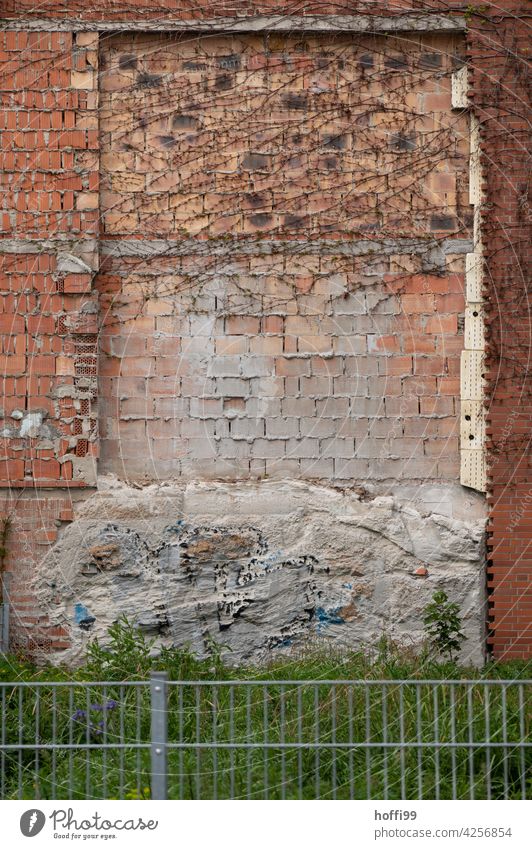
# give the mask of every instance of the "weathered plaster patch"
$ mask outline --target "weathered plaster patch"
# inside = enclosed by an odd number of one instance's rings
[[[123,613],[165,644],[189,645],[197,654],[204,655],[209,638],[228,646],[227,659],[233,662],[264,661],[272,651],[325,638],[344,648],[373,645],[383,633],[412,646],[419,646],[423,636],[422,611],[436,588],[444,588],[461,606],[467,638],[463,659],[478,663],[482,658],[484,608],[483,585],[483,519],[463,521],[439,514],[424,515],[417,508],[386,495],[362,500],[355,493],[305,483],[284,481],[252,483],[191,483],[180,486],[151,486],[140,490],[113,483],[76,506],[76,520],[62,531],[60,539],[42,565],[35,583],[39,598],[53,621],[69,628],[73,645],[60,659],[72,662],[81,657],[90,634],[105,640],[108,627]],[[74,611],[81,603],[95,620],[81,628]],[[420,567],[428,572],[420,579]]]

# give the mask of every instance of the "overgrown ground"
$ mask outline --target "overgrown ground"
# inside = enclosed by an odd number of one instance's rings
[[[113,627],[107,649],[93,643],[85,664],[75,670],[56,667],[38,668],[14,656],[0,661],[1,682],[25,682],[26,686],[2,685],[3,743],[34,747],[2,752],[1,798],[150,798],[150,693],[145,682],[129,686],[121,682],[144,682],[152,669],[167,671],[170,681],[203,682],[168,686],[168,740],[173,745],[168,755],[169,798],[520,798],[532,796],[532,751],[516,744],[531,739],[532,693],[529,664],[517,662],[506,664],[490,663],[480,670],[423,656],[415,657],[383,641],[371,656],[363,652],[340,654],[327,650],[277,659],[265,668],[231,668],[222,662],[220,647],[213,643],[209,659],[198,660],[185,650],[165,650],[156,658],[151,656],[151,645],[126,622]],[[61,749],[34,748],[37,740],[40,744],[58,743]],[[503,685],[486,685],[486,679],[512,681]],[[49,682],[74,682],[51,688]],[[431,679],[442,684],[412,683]],[[465,682],[447,685],[448,678]],[[105,686],[82,682],[107,681]]]

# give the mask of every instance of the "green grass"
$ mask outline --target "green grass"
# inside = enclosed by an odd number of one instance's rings
[[[1,707],[7,743],[51,742],[54,738],[60,745],[88,743],[95,747],[88,752],[76,749],[7,752],[1,755],[1,798],[150,798],[150,757],[148,749],[104,750],[102,743],[150,741],[150,688],[121,686],[120,681],[145,681],[151,668],[166,670],[171,681],[252,681],[249,686],[202,684],[168,688],[168,740],[190,746],[168,751],[169,798],[407,798],[519,798],[532,796],[532,750],[515,747],[516,742],[530,739],[532,687],[524,682],[531,674],[527,663],[490,664],[480,670],[411,655],[383,642],[371,658],[361,651],[342,655],[326,650],[278,659],[266,667],[232,668],[223,664],[219,646],[211,645],[211,657],[201,662],[184,649],[164,650],[156,660],[150,657],[150,645],[125,621],[111,628],[109,649],[94,644],[84,665],[75,670],[58,667],[38,668],[16,657],[0,660],[0,682],[41,682],[43,686],[26,688],[4,687]],[[399,684],[428,679],[467,679],[464,684]],[[376,681],[382,679],[389,683],[363,687],[340,682],[353,680]],[[507,679],[515,683],[491,688],[481,682],[486,679]],[[485,740],[508,745],[487,750],[478,744]],[[297,684],[309,680],[337,680],[340,684]],[[109,681],[107,686],[80,686],[80,682]],[[46,682],[69,682],[55,691]],[[212,742],[232,744],[215,750]],[[104,711],[90,706],[111,703]],[[200,750],[192,747],[199,741],[208,745]],[[412,746],[383,746],[401,741]],[[458,747],[432,745],[435,740]],[[284,685],[257,682],[284,680]],[[370,741],[371,749],[355,745]],[[241,746],[250,743],[260,746],[255,749]]]

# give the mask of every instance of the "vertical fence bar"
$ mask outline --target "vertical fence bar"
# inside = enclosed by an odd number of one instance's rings
[[[142,786],[141,781],[141,750],[140,746],[141,740],[141,708],[140,704],[141,694],[141,687],[135,687],[135,740],[136,744],[135,761],[136,783],[136,791],[139,798],[141,797],[141,790]]]
[[[105,706],[107,703],[107,687],[104,685],[102,695],[102,711],[103,727],[102,725],[103,740],[102,761],[103,779],[102,783],[103,787],[103,799],[107,798],[107,789],[108,767],[107,753],[108,739],[108,726]],[[122,710],[121,705],[119,710]]]
[[[401,774],[400,778],[401,790],[401,798],[406,800],[406,782],[405,759],[405,736],[404,713],[404,685],[401,681],[399,685],[399,717],[400,749],[400,770]]]
[[[57,772],[57,687],[52,684],[52,741],[53,745],[52,754],[52,798],[56,798]]]
[[[247,685],[246,690],[246,742],[250,745],[253,739],[251,721],[251,707],[252,685]],[[251,774],[252,766],[252,752],[251,748],[248,748],[246,754],[246,798],[250,799],[252,795],[252,778]]]
[[[19,685],[18,690],[18,737],[19,747],[23,743],[23,689]],[[22,799],[22,749],[19,748],[18,753],[18,771],[17,775],[18,785],[17,799]],[[55,789],[53,784],[51,788]],[[51,798],[54,798],[53,794]]]
[[[503,746],[502,750],[503,756],[503,767],[504,789],[504,799],[508,799],[508,754],[507,741],[508,743],[507,734],[507,688],[504,683],[502,686],[502,726]]]
[[[183,692],[183,685],[181,682],[178,686],[178,742],[182,744],[184,739],[184,715]],[[179,799],[183,800],[184,796],[184,751],[181,745],[178,752],[179,789]]]
[[[486,754],[486,796],[487,800],[491,800],[491,750],[490,743],[491,739],[490,716],[490,688],[488,684],[484,688],[484,704],[485,732]]]
[[[382,742],[386,744],[388,741],[388,728],[387,705],[387,689],[384,683],[381,688],[382,712]],[[388,772],[388,749],[386,745],[382,746],[383,754],[383,798],[388,801],[389,795]]]
[[[456,748],[454,744],[456,743],[456,699],[455,684],[450,684],[450,695],[451,737],[451,769],[452,791],[452,799],[456,801],[457,795],[457,785],[456,762]]]
[[[217,739],[218,710],[217,703],[217,685],[213,684],[212,687],[212,732],[213,752],[212,756],[213,772],[213,799],[217,800],[218,794],[218,762]]]
[[[468,728],[468,753],[469,775],[469,796],[472,801],[475,797],[475,790],[474,763],[473,740],[473,710],[472,689],[472,685],[467,686],[467,706]]]
[[[434,740],[435,744],[439,744],[439,711],[438,684],[435,683],[433,693],[434,725]],[[435,799],[439,801],[440,795],[440,752],[439,745],[435,745],[434,759],[435,767]]]
[[[35,742],[36,746],[35,753],[35,779],[40,792],[40,785],[41,787],[39,772],[40,751],[37,747],[40,742],[40,689],[36,687],[35,723]]]
[[[73,686],[69,686],[68,695],[69,699],[68,712],[69,712],[68,719],[68,739],[69,745],[73,746],[73,722],[74,700]],[[74,791],[73,788],[74,781],[73,776],[73,751],[72,747],[69,751],[68,780],[68,798],[73,798]],[[106,778],[104,769],[104,779]]]
[[[297,739],[300,745],[303,741],[303,727],[302,684],[297,684]],[[298,769],[298,788],[299,800],[303,799],[303,753],[301,748],[299,748],[297,753]]]
[[[264,685],[263,690],[263,737],[264,743],[267,743],[269,738],[268,731],[268,685]],[[268,748],[264,747],[264,762],[263,766],[264,782],[264,799],[268,801],[269,795],[269,785],[268,774],[269,770],[268,757]]]
[[[365,753],[366,763],[366,798],[371,800],[372,796],[371,756],[372,753],[370,748],[371,732],[371,704],[369,687],[367,682],[364,687],[365,707],[365,735],[366,749]]]
[[[4,747],[6,743],[6,720],[5,687],[1,685],[1,744],[2,746],[0,760],[0,797],[3,801],[6,797],[6,789],[5,785],[6,771],[6,756]]]
[[[286,797],[286,753],[284,748],[285,738],[285,689],[284,685],[280,685],[280,730],[279,741],[281,745],[280,753],[281,773],[281,798],[283,801]]]
[[[348,734],[349,750],[348,761],[349,783],[349,799],[352,800],[355,798],[354,775],[354,754],[353,717],[353,689],[352,685],[348,685]]]
[[[91,740],[90,735],[90,686],[87,686],[85,690],[85,796],[87,799],[91,798],[90,791],[90,748],[89,748]]]
[[[319,687],[314,684],[314,709],[315,743],[315,791],[316,799],[320,798],[320,729],[319,706]]]
[[[235,739],[234,730],[234,688],[233,684],[229,684],[229,740],[230,744],[229,753],[229,770],[230,792],[230,799],[235,799],[235,750],[234,743]]]
[[[335,685],[332,685],[331,692],[331,741],[332,745],[331,756],[331,771],[332,793],[332,798],[336,800],[337,794],[337,747],[336,749],[337,739],[336,735],[337,727],[337,710],[336,689]]]
[[[151,798],[157,800],[166,800],[168,788],[167,739],[167,672],[152,672],[150,676],[151,741]]]
[[[125,766],[125,751],[124,747],[125,739],[125,734],[124,713],[126,706],[126,699],[124,687],[121,683],[119,691],[119,740],[120,744],[119,755],[119,798],[123,798],[124,794]],[[165,706],[165,717],[166,715],[166,704]]]
[[[525,741],[525,716],[524,699],[523,684],[518,684],[519,704],[519,716],[520,742],[519,746],[520,758],[520,774],[522,795],[522,799],[526,800],[526,782],[525,759],[525,749],[524,745]]]
[[[418,789],[418,795],[419,799],[423,799],[423,757],[422,748],[420,744],[422,741],[422,726],[421,683],[415,687],[416,699],[416,736],[418,745],[417,748],[417,767]]]
[[[200,688],[197,684],[194,688],[195,694],[195,740],[196,744],[201,742],[201,697]],[[195,787],[196,799],[201,799],[201,750],[200,746],[196,745],[195,758]]]

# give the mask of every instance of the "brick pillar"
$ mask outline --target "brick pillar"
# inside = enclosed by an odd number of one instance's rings
[[[527,284],[530,279],[532,252],[530,233],[532,202],[530,195],[530,158],[527,152],[528,139],[527,51],[530,31],[527,21],[520,18],[529,8],[529,3],[508,1],[488,6],[488,13],[473,18],[470,24],[470,54],[474,71],[472,98],[480,126],[483,161],[485,201],[482,220],[482,239],[486,246],[485,293],[488,308],[487,325],[487,419],[490,517],[488,529],[488,585],[490,601],[490,642],[494,656],[501,659],[530,657],[532,653],[532,488],[530,469],[530,436],[532,421],[532,383],[530,377],[532,322]]]

